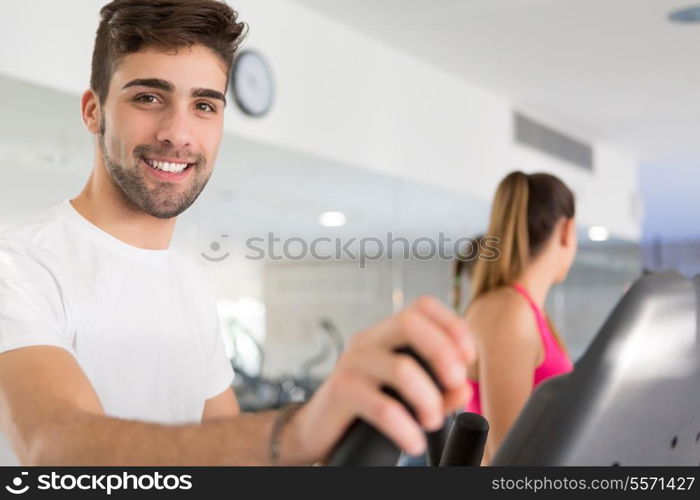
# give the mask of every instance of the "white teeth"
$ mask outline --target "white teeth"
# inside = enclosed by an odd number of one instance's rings
[[[177,173],[181,172],[189,165],[186,163],[172,163],[156,161],[149,159],[145,159],[146,163],[150,166],[159,169],[163,171]]]

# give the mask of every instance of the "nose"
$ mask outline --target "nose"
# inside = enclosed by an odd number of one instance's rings
[[[164,115],[157,134],[157,139],[161,142],[166,144],[173,149],[178,150],[192,146],[192,137],[191,122],[192,118],[188,112],[187,108],[183,106],[173,106],[168,113]]]

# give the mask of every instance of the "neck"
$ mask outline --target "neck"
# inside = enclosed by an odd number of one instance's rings
[[[540,260],[530,264],[516,281],[525,288],[535,303],[541,308],[543,308],[549,291],[554,283],[554,278],[542,261]]]
[[[70,200],[72,205],[80,215],[102,230],[125,243],[139,248],[157,250],[163,250],[169,247],[176,221],[175,217],[168,219],[160,219],[147,214],[125,197],[123,193],[113,182],[99,158],[97,158],[95,166],[84,188],[78,196]]]

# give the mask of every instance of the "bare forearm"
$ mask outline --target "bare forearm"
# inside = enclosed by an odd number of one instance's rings
[[[200,425],[188,425],[172,426],[119,419],[86,413],[67,412],[57,416],[42,432],[29,459],[33,465],[260,465],[268,463],[268,441],[275,412],[267,412],[208,420]]]

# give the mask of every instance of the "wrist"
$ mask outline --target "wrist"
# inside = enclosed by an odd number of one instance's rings
[[[307,459],[304,444],[305,442],[303,428],[303,415],[306,405],[301,403],[294,403],[285,406],[278,410],[273,420],[270,436],[268,450],[269,460],[272,465],[305,465],[311,463],[312,459]]]

